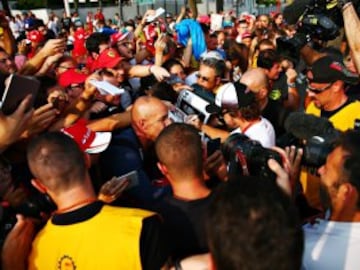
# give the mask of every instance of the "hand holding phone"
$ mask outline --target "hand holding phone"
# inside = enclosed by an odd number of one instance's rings
[[[98,198],[103,201],[107,203],[110,203],[114,201],[121,196],[121,195],[125,190],[130,189],[137,186],[139,184],[137,171],[132,171],[124,175],[118,177],[114,177],[110,180],[102,185],[101,189],[100,190]]]

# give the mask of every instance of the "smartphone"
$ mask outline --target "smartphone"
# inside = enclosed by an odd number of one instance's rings
[[[119,95],[123,93],[124,93],[125,90],[123,88],[119,88],[106,81],[90,80],[89,82],[98,89],[101,94],[104,95],[109,95],[107,94],[114,95]]]
[[[165,11],[165,9],[161,7],[156,10],[154,15],[151,15],[147,16],[146,20],[147,22],[151,22],[153,21],[158,17],[162,15]]]
[[[4,115],[8,115],[12,114],[18,107],[19,105],[26,96],[30,94],[32,95],[31,101],[28,109],[26,110],[30,110],[33,106],[38,92],[40,87],[40,82],[36,79],[32,77],[27,76],[23,76],[15,74],[11,74],[6,83],[5,89],[1,99],[0,108]]]
[[[132,188],[137,187],[139,184],[138,174],[136,170],[134,170],[127,173],[116,178],[116,181],[123,181],[128,180],[129,182],[128,187],[127,185],[126,190],[128,190]]]
[[[215,138],[217,139],[210,139],[208,140],[206,146],[207,144],[207,155],[208,157],[212,155],[215,151],[220,149],[221,143],[221,142],[220,138]]]

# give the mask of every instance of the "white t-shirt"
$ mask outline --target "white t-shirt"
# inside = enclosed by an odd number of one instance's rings
[[[261,120],[253,124],[244,132],[239,128],[236,129],[231,132],[231,134],[236,133],[242,133],[249,137],[251,140],[255,140],[260,142],[263,147],[269,148],[275,146],[275,133],[274,129],[272,125],[266,118],[262,117],[261,116]]]
[[[317,224],[307,224],[303,226],[305,237],[305,247],[303,259],[303,269],[309,270],[314,269],[334,269],[349,270],[360,269],[360,222],[338,222],[319,219]]]

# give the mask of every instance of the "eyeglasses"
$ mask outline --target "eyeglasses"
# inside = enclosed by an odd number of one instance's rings
[[[73,84],[71,85],[66,88],[66,92],[69,92],[79,88],[83,88],[84,86],[84,84]]]
[[[306,82],[307,80],[307,89],[311,92],[315,94],[319,94],[329,89],[333,84],[334,83],[329,83],[329,84],[322,88],[314,88],[310,86],[310,82],[311,83],[307,78]]]
[[[196,76],[197,78],[202,80],[206,82],[210,81],[209,80],[209,77],[206,77],[199,74],[196,74]]]
[[[0,59],[0,63],[3,64],[4,64],[8,61],[9,61],[13,60],[9,57],[7,58]]]

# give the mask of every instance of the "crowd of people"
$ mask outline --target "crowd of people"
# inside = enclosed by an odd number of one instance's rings
[[[350,1],[338,0],[332,11],[342,13],[344,30],[333,45],[304,30],[305,21],[290,25],[282,13],[261,14],[256,16],[245,11],[237,16],[233,11],[199,16],[196,9],[183,7],[178,15],[148,10],[142,15],[123,22],[118,13],[107,19],[100,8],[82,19],[77,12],[59,17],[51,11],[48,21],[40,20],[30,10],[15,16],[0,12],[0,97],[17,77],[31,77],[39,82],[36,96],[26,95],[11,113],[0,112],[0,192],[2,215],[0,222],[1,265],[3,269],[209,269],[355,269],[360,266],[359,250],[360,208],[360,77],[360,45],[358,7]],[[316,129],[319,136],[326,132],[313,120],[313,126],[306,126],[302,122],[308,115],[326,122],[338,133],[322,162],[311,166],[302,162],[317,153],[303,152],[304,138],[293,133],[309,134]],[[206,107],[190,102],[184,107],[181,101],[185,95],[195,95]],[[312,24],[323,37],[329,27],[320,24]],[[289,123],[290,116],[302,112],[298,123]],[[254,169],[251,165],[251,158],[261,160]],[[236,150],[226,154],[224,145]],[[233,143],[247,140],[246,147]],[[251,147],[261,150],[251,155]],[[273,153],[262,160],[263,153]],[[174,117],[180,112],[184,117]],[[24,89],[16,89],[20,95]]]

